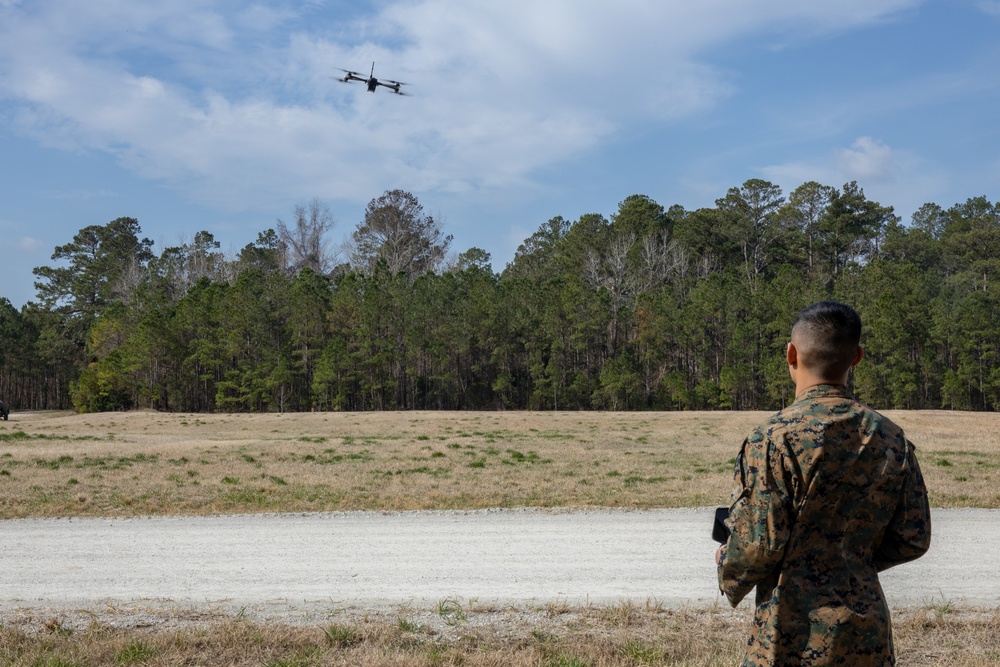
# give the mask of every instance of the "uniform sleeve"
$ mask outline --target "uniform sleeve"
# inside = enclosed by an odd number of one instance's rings
[[[735,468],[730,517],[727,522],[731,532],[718,567],[719,588],[734,607],[760,582],[775,572],[782,560],[793,520],[790,487],[783,465],[782,454],[771,439],[758,430],[744,442]]]
[[[931,520],[927,490],[917,460],[914,447],[908,440],[905,447],[906,457],[903,468],[904,482],[894,515],[874,556],[876,568],[880,571],[918,558],[929,550],[931,535]]]

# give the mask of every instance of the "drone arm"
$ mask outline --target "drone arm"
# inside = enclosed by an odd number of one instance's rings
[[[383,86],[389,89],[396,94],[405,95],[400,89],[403,84],[401,82],[389,81],[388,83],[381,81],[377,81],[377,86]]]

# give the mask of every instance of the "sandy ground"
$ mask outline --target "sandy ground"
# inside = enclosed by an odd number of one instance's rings
[[[569,604],[657,603],[671,606],[724,604],[717,592],[713,562],[714,544],[710,539],[711,508],[641,511],[609,510],[578,511],[502,510],[372,513],[368,512],[117,519],[63,519],[0,521],[0,611],[102,609],[121,605],[176,606],[227,613],[251,612],[255,617],[281,619],[306,618],[338,609],[379,611],[399,605],[426,609],[451,598],[464,604],[535,606]],[[882,574],[883,586],[893,608],[948,604],[1000,606],[1000,510],[935,510],[932,552],[920,560]]]

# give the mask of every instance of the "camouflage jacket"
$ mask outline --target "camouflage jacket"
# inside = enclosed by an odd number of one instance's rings
[[[736,464],[728,527],[732,531],[718,568],[719,587],[734,607],[756,586],[756,611],[743,665],[848,665],[854,667],[895,665],[890,617],[877,572],[922,556],[930,546],[930,516],[926,489],[912,445],[896,424],[855,400],[844,386],[823,385],[803,391],[792,405],[774,415],[745,440]]]

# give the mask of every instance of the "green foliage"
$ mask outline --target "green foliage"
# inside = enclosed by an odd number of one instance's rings
[[[457,626],[467,620],[467,615],[460,601],[449,598],[439,602],[437,606],[437,613],[446,624],[450,626]]]
[[[209,232],[154,256],[132,218],[84,229],[52,256],[63,265],[37,268],[39,300],[18,312],[0,298],[0,384],[13,408],[75,407],[84,412],[144,407],[181,411],[456,409],[778,409],[794,399],[783,356],[791,324],[801,307],[832,297],[856,306],[864,321],[866,358],[852,377],[858,396],[879,408],[996,410],[1000,402],[1000,207],[979,196],[947,209],[927,203],[905,227],[889,208],[869,199],[855,182],[838,189],[810,181],[785,196],[775,184],[752,178],[717,200],[716,207],[693,211],[663,206],[643,195],[631,195],[610,218],[589,213],[574,221],[553,217],[526,239],[502,274],[492,272],[488,253],[474,247],[446,266],[443,257],[450,241],[410,194],[392,190],[372,202],[357,230],[355,264],[322,273],[322,219],[301,229],[267,230],[232,259],[226,259]]]
[[[344,648],[357,643],[361,640],[361,634],[354,626],[338,624],[333,624],[324,628],[324,635],[329,645],[335,647]]]
[[[658,664],[662,663],[664,652],[661,648],[643,641],[636,639],[627,639],[621,648],[622,655],[639,664]]]
[[[132,642],[117,652],[114,659],[115,664],[122,665],[135,665],[142,664],[156,657],[158,651],[156,646],[140,639]]]

